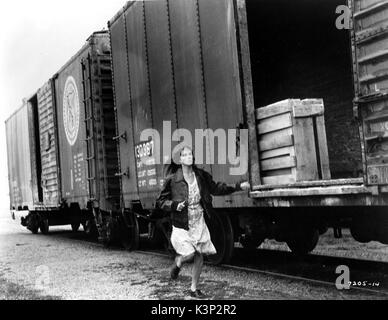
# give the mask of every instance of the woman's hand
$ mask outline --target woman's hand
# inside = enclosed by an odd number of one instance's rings
[[[186,201],[182,201],[184,202],[180,202],[177,207],[177,211],[181,211],[185,208],[186,204]]]
[[[246,191],[250,190],[250,184],[247,180],[246,182],[242,182],[240,185],[241,189],[244,191]]]

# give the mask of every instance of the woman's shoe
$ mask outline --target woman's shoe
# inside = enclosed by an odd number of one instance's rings
[[[207,296],[201,292],[201,291],[197,289],[197,290],[194,291],[190,290],[189,291],[190,296],[194,298],[204,298]]]
[[[177,279],[178,275],[179,275],[180,269],[175,263],[174,266],[172,268],[170,273],[171,279],[175,279],[173,280]]]

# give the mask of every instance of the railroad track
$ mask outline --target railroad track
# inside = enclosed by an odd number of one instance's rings
[[[323,278],[319,280],[319,274],[315,273],[315,277],[309,275],[315,270],[310,270],[306,275],[296,274],[292,274],[292,270],[289,272],[273,271],[269,271],[268,268],[261,268],[253,263],[245,264],[245,261],[237,262],[236,259],[232,259],[231,263],[227,264],[213,265],[208,262],[204,263],[218,269],[239,271],[251,273],[261,274],[277,278],[287,279],[291,281],[306,282],[312,284],[336,288],[335,283],[335,278],[339,276],[333,273],[334,280],[331,281],[327,280],[327,272]],[[315,257],[318,260],[332,260],[331,266],[336,260],[339,266],[349,264],[353,267],[356,264],[361,264],[364,269],[365,267],[364,273],[370,272],[370,270],[375,271],[381,267],[388,268],[388,263],[373,261],[342,258],[327,256],[310,255],[302,258],[295,257],[292,253],[272,250],[265,250],[264,251],[266,255],[269,251],[272,256],[287,255],[292,259],[294,258],[303,264],[308,266]],[[350,290],[376,294],[388,296],[388,273],[385,273],[384,283],[382,285],[381,280],[378,289],[366,288],[365,287],[351,286]],[[150,255],[156,255],[167,258],[171,258],[170,254],[157,250],[137,250],[134,252]],[[357,270],[356,276],[360,274],[360,270]],[[256,250],[260,256],[261,250]],[[372,266],[369,270],[367,266]]]
[[[239,271],[260,274],[278,278],[287,279],[291,281],[304,282],[316,285],[324,286],[335,288],[335,280],[338,274],[335,274],[335,266],[344,265],[348,266],[351,272],[350,280],[358,282],[361,281],[379,282],[379,286],[374,288],[355,286],[351,286],[350,290],[355,291],[381,295],[388,297],[388,263],[384,262],[327,256],[312,254],[302,257],[296,256],[290,252],[274,250],[257,249],[248,251],[240,248],[235,248],[235,256],[229,264],[213,265],[207,262],[205,264],[210,265],[214,268],[218,269]],[[98,241],[87,238],[82,234],[76,234],[69,232],[62,232],[56,235],[59,236],[69,238],[73,241],[76,241],[93,245],[97,247],[104,247]],[[166,258],[172,259],[172,255],[164,251],[148,248],[145,240],[143,244],[144,249],[132,251],[139,253],[149,255],[155,255]]]
[[[257,273],[271,276],[275,277],[288,279],[294,281],[301,281],[315,284],[319,285],[323,285],[331,287],[335,287],[335,282],[320,280],[315,279],[301,276],[290,275],[285,273],[274,272],[250,267],[237,266],[233,265],[225,264],[221,266],[231,270],[236,270],[241,271]],[[384,294],[388,297],[388,290],[376,290],[372,289],[353,286],[350,290],[358,290],[364,292],[379,294],[379,295]]]

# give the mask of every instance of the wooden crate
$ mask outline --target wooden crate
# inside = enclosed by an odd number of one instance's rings
[[[259,155],[262,184],[269,184],[274,185],[295,183],[300,181],[323,180],[330,180],[330,173],[328,153],[324,120],[324,105],[322,99],[307,99],[303,100],[295,99],[288,99],[257,109],[256,114],[259,143]]]

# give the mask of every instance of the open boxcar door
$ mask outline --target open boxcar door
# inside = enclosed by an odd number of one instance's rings
[[[355,95],[354,106],[355,116],[360,119],[360,130],[363,154],[364,180],[366,185],[388,185],[388,0],[349,0],[349,6],[352,12],[351,34],[354,81],[355,85]]]

